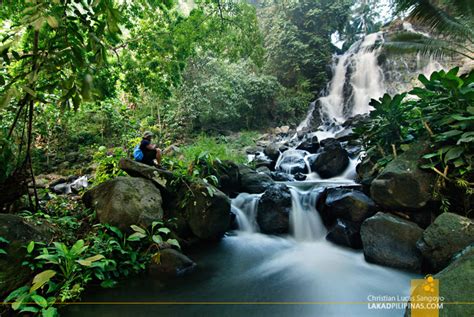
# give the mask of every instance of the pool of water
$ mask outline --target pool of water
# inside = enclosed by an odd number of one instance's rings
[[[308,242],[297,241],[290,237],[275,237],[256,233],[238,232],[225,237],[220,243],[187,253],[198,265],[196,270],[191,274],[167,281],[163,281],[147,276],[140,276],[124,281],[115,289],[99,289],[87,292],[83,299],[85,304],[67,306],[63,312],[64,316],[218,316],[362,316],[403,316],[405,310],[369,310],[367,303],[369,296],[405,296],[409,294],[410,279],[417,277],[417,275],[368,263],[364,259],[362,252],[338,247],[322,239]],[[93,301],[98,304],[86,304]],[[117,302],[105,304],[99,302]]]

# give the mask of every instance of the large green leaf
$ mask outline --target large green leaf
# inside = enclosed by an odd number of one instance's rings
[[[33,292],[38,289],[42,287],[42,286],[50,281],[50,279],[56,275],[56,271],[52,270],[47,270],[37,274],[33,279],[31,289],[30,287],[30,292]]]

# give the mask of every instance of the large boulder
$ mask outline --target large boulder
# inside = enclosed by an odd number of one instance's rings
[[[416,248],[416,243],[424,231],[414,223],[390,214],[380,212],[364,221],[360,230],[364,253],[366,260],[374,263],[417,272],[421,271],[422,257],[421,252]]]
[[[257,212],[257,222],[261,230],[261,232],[269,234],[281,234],[289,232],[289,215],[291,211],[292,203],[291,194],[289,188],[283,184],[275,184],[266,190],[259,200]]]
[[[351,189],[340,188],[328,189],[322,212],[322,216],[326,223],[332,223],[337,218],[339,218],[354,222],[361,222],[368,218],[374,214],[375,203],[370,198],[360,191]]]
[[[162,220],[163,216],[162,199],[160,191],[152,181],[143,178],[127,177],[120,177],[107,181],[86,192],[82,197],[86,207],[96,210],[98,219],[102,223],[106,223],[126,230],[130,225],[135,224],[146,226],[150,225],[153,221]]]
[[[474,222],[470,219],[453,213],[445,212],[438,216],[435,220],[424,232],[420,240],[418,241],[417,246],[423,255],[424,261],[429,271],[437,272],[447,266],[453,256],[460,251],[474,242]]]
[[[326,239],[336,244],[356,249],[362,248],[362,243],[360,235],[360,224],[352,222],[347,220],[341,219],[337,219],[335,225],[331,228],[326,236]]]
[[[371,197],[380,205],[388,209],[398,210],[403,209],[411,209],[413,210],[423,208],[432,199],[433,187],[435,184],[435,174],[431,172],[422,170],[418,166],[420,158],[426,151],[426,146],[422,144],[413,144],[411,148],[390,162],[384,169],[372,182],[370,188]]]
[[[152,261],[149,268],[149,272],[153,275],[164,276],[176,277],[191,272],[195,269],[196,265],[190,258],[178,251],[173,249],[166,249],[158,251],[152,258]]]
[[[305,138],[303,142],[300,143],[297,147],[297,149],[306,151],[310,153],[316,153],[320,147],[317,136],[310,136],[312,137]]]
[[[203,182],[194,182],[189,185],[189,188],[183,188],[182,192],[180,196],[186,203],[184,207],[185,217],[188,225],[192,233],[198,238],[202,240],[216,240],[221,238],[229,228],[231,223],[231,208],[230,199],[224,193],[210,185]]]
[[[338,141],[330,139],[321,141],[323,148],[321,152],[315,159],[311,165],[311,170],[317,172],[320,177],[324,179],[330,178],[341,175],[346,169],[349,164],[349,156],[348,152],[344,149],[342,147]]]
[[[471,303],[474,292],[474,247],[468,247],[446,268],[434,276],[434,278],[439,279],[439,296],[444,297],[444,301],[448,303],[459,302]],[[444,305],[442,310],[441,308],[439,312],[441,317],[460,316],[474,316],[474,305],[470,304],[465,305]]]
[[[244,165],[239,165],[240,182],[240,191],[250,193],[263,193],[267,188],[271,187],[274,183],[273,179],[269,176],[267,174],[259,173]]]
[[[32,241],[38,241],[47,242],[49,234],[26,222],[19,216],[8,214],[0,214],[0,236],[9,242],[0,242],[0,249],[4,249],[7,254],[0,254],[0,297],[3,298],[12,291],[26,283],[29,278],[31,272],[27,267],[22,266],[26,253],[25,246]]]

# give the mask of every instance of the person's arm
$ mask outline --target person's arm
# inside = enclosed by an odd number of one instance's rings
[[[156,145],[154,144],[150,144],[152,143],[149,144],[145,147],[149,150],[152,150],[156,148]]]

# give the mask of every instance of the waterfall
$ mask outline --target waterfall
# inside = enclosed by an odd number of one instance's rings
[[[342,55],[334,57],[333,70],[333,76],[328,86],[326,95],[318,99],[319,104],[322,117],[325,123],[342,123],[348,118],[358,114],[364,114],[370,111],[369,103],[371,98],[379,98],[385,91],[383,84],[383,72],[377,62],[379,53],[379,49],[373,49],[375,42],[383,40],[382,33],[374,33],[366,36],[361,40],[352,45],[350,49]],[[305,126],[309,126],[306,121]]]
[[[257,210],[260,194],[254,194],[242,193],[232,200],[232,211],[236,216],[236,218],[239,230],[250,233],[260,231],[256,220],[257,214]]]
[[[290,215],[290,225],[291,231],[295,239],[299,241],[312,241],[324,238],[326,234],[326,230],[316,209],[316,201],[321,191],[312,189],[306,191],[302,191],[290,186],[290,190],[292,198],[292,209]]]

